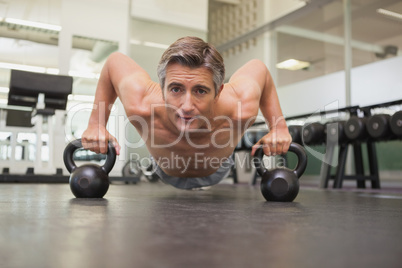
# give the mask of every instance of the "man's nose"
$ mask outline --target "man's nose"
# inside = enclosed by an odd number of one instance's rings
[[[184,112],[191,112],[193,110],[194,106],[192,95],[189,93],[188,93],[183,96],[183,102],[181,108],[183,111]]]

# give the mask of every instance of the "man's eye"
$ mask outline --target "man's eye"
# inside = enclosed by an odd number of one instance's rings
[[[180,92],[180,88],[176,87],[172,88],[171,87],[171,92],[176,93]]]
[[[198,89],[197,92],[197,93],[202,95],[207,93],[207,91],[202,89]]]

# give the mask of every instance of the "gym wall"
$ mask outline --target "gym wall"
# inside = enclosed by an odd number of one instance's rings
[[[324,76],[278,88],[278,93],[283,110],[285,116],[292,116],[300,114],[316,113],[321,111],[325,111],[327,107],[333,109],[345,107],[345,96],[343,91],[345,73],[341,71]],[[352,105],[364,106],[401,99],[402,99],[402,78],[400,74],[400,66],[402,66],[402,57],[396,57],[369,64],[353,68],[351,73],[352,77]],[[379,165],[379,169],[383,171],[402,170],[402,163],[394,160],[401,158],[402,144],[399,140],[386,142],[376,142]],[[310,154],[310,162],[307,169],[306,174],[319,174],[321,162]],[[317,146],[313,149],[324,153],[325,149]]]
[[[286,117],[345,107],[346,103],[345,82],[345,73],[343,69],[343,45],[332,43],[324,38],[329,40],[335,36],[321,32],[309,32],[310,36],[296,38],[290,34],[284,35],[292,27],[275,27],[271,30],[222,52],[224,57],[227,70],[227,78],[246,61],[255,58],[262,60],[270,70],[277,88],[283,112]],[[378,56],[373,52],[361,47],[354,47],[353,51],[354,55],[353,62],[355,67],[351,71],[351,105],[358,105],[363,106],[395,100],[402,99],[402,79],[400,75],[400,66],[402,66],[402,58],[399,53],[397,57]],[[239,6],[210,6],[210,13],[209,38],[219,49],[222,44],[228,43],[244,34],[241,26],[266,24],[278,18],[303,7],[303,4],[285,0],[280,3],[273,1],[240,1]],[[291,71],[282,71],[279,78],[274,64],[279,61],[279,55],[308,54],[297,47],[301,44],[311,50],[319,50],[324,55],[325,59],[318,59],[311,69],[297,72]],[[400,158],[400,152],[402,148],[400,141],[376,142],[379,158],[379,169],[383,171],[402,170],[402,164],[391,160]],[[325,25],[327,21],[335,20],[342,12],[342,3],[335,1],[324,6],[303,23],[314,25],[321,23]],[[321,161],[312,156],[306,172],[312,174],[319,174]],[[357,23],[364,23],[367,18],[352,14]],[[250,17],[242,16],[246,8],[249,12]],[[315,150],[324,152],[325,148],[319,147]],[[267,11],[264,13],[258,12],[259,9]],[[237,16],[238,20],[231,19]]]

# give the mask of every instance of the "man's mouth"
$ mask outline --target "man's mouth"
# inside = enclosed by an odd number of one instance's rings
[[[183,123],[186,124],[190,124],[198,119],[199,115],[195,114],[190,114],[176,113],[177,118]]]
[[[181,120],[188,121],[195,119],[197,117],[191,116],[182,116],[178,115],[178,116]]]

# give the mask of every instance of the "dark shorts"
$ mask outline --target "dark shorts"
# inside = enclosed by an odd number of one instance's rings
[[[180,189],[189,189],[198,188],[202,187],[215,185],[221,181],[229,175],[233,165],[234,165],[233,157],[228,157],[222,164],[216,172],[208,176],[202,177],[194,177],[186,178],[170,176],[165,173],[157,164],[152,157],[153,171],[158,175],[161,181],[165,183],[173,186]]]

